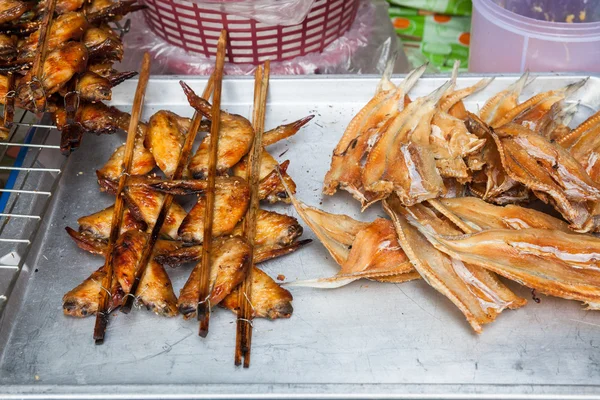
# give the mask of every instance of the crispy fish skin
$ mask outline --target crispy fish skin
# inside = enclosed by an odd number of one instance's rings
[[[161,110],[154,114],[150,119],[148,123],[148,128],[144,143],[146,148],[151,152],[159,168],[170,178],[175,171],[181,150],[191,123],[191,119],[181,117],[174,113],[169,111]]]
[[[527,83],[529,73],[525,72],[518,80],[513,83],[506,89],[498,93],[486,101],[480,111],[479,116],[486,124],[493,125],[503,118],[508,112],[518,106],[518,99],[523,89]]]
[[[250,296],[251,309],[253,318],[265,318],[272,319],[287,318],[291,317],[293,310],[291,302],[293,298],[290,292],[279,285],[268,275],[258,268],[253,267],[250,273],[250,277],[252,281]],[[239,286],[224,298],[220,305],[232,311],[237,315],[239,312],[238,296],[240,291]]]
[[[582,253],[571,253],[568,248],[570,244],[579,241],[583,235],[554,231],[535,229],[511,230],[493,229],[469,235],[446,237],[432,233],[422,227],[416,226],[434,247],[443,252],[463,261],[477,265],[545,294],[563,298],[581,301],[587,304],[589,309],[600,309],[600,273],[597,268],[598,242]],[[564,238],[568,238],[566,249],[557,247]],[[543,248],[551,239],[555,239],[549,246]],[[589,236],[588,241],[597,239]]]
[[[586,224],[590,217],[585,201],[598,201],[600,197],[600,189],[583,168],[567,151],[558,145],[516,124],[508,124],[492,133],[501,157],[502,165],[511,178],[521,183],[531,189],[537,197],[546,202],[551,201],[554,206],[571,224],[572,229],[583,232],[591,230]]]
[[[409,104],[394,118],[369,153],[362,171],[362,182],[366,190],[377,193],[380,200],[396,192],[405,205],[409,205],[442,195],[445,191],[442,178],[436,168],[434,155],[429,146],[429,139],[431,131],[431,120],[437,109],[437,103],[452,82],[448,82],[429,95],[417,99]],[[364,208],[373,202],[366,204],[362,203]]]
[[[333,152],[331,166],[324,179],[323,194],[332,195],[340,188],[347,191],[364,204],[374,201],[377,195],[371,193],[364,187],[361,177],[361,168],[364,156],[371,151],[373,145],[385,131],[389,121],[395,118],[407,105],[407,94],[426,69],[423,66],[412,71],[397,88],[389,79],[393,69],[387,67],[375,95],[354,117],[347,127],[342,137]]]
[[[249,251],[250,247],[246,241],[239,237],[222,238],[219,242],[213,244],[213,250],[211,254],[211,266],[210,287],[213,287],[207,300],[210,308],[217,305],[239,285],[244,278],[250,255]],[[198,302],[205,299],[199,299],[199,278],[201,263],[197,263],[184,286],[181,290],[178,302],[179,311],[183,316],[185,320],[196,316],[196,310]]]
[[[478,198],[472,197],[461,197],[463,198],[441,199],[439,201],[466,224],[475,229],[475,231],[490,229],[518,229],[533,228],[557,230],[565,232],[570,232],[568,224],[561,220],[540,211],[515,205],[497,206],[486,202]]]
[[[249,205],[250,189],[245,181],[240,179],[236,180],[228,180],[215,189],[214,217],[212,233],[213,237],[218,237],[227,234],[232,233],[238,223],[244,216]],[[179,228],[178,233],[182,240],[189,243],[202,243],[204,236],[204,216],[206,204],[206,197],[199,197],[197,202],[183,220]]]
[[[449,299],[460,309],[475,332],[481,334],[483,325],[491,322],[506,308],[517,308],[522,306],[527,302],[513,293],[500,282],[495,275],[484,270],[477,266],[464,263],[459,259],[451,257],[440,251],[435,249],[421,233],[409,223],[410,219],[426,223],[427,228],[440,231],[460,233],[435,216],[432,212],[420,204],[407,209],[403,209],[398,199],[393,197],[384,201],[384,209],[391,216],[397,231],[400,244],[415,268],[430,285]]]
[[[287,285],[326,288],[340,287],[362,278],[389,280],[391,276],[398,276],[395,281],[406,281],[419,278],[414,274],[414,269],[398,242],[394,228],[390,221],[379,218],[371,223],[357,221],[345,215],[339,215],[328,213],[313,207],[308,206],[296,199],[294,195],[290,194],[291,201],[298,213],[315,233],[334,259],[341,267],[339,273],[333,277],[291,282]],[[400,279],[399,275],[408,275]]]

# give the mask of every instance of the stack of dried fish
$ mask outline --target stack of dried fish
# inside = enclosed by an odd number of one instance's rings
[[[188,279],[177,298],[164,265],[174,267],[201,260],[204,237],[204,211],[206,206],[209,135],[204,136],[197,151],[192,157],[182,179],[173,179],[192,120],[162,109],[154,114],[148,122],[139,125],[133,155],[131,173],[124,194],[126,206],[121,233],[116,244],[113,261],[114,273],[113,287],[105,288],[111,295],[110,311],[121,306],[128,295],[136,295],[135,302],[162,316],[174,316],[180,313],[186,319],[196,315],[200,290],[199,286],[200,262],[193,268]],[[247,159],[255,135],[251,123],[242,116],[221,111],[217,161],[217,172],[212,237],[210,291],[209,306],[221,305],[237,313],[239,306],[238,287],[244,278],[250,247],[241,236],[243,218],[249,205],[250,189],[246,179]],[[293,252],[311,240],[298,241],[303,229],[295,218],[259,208],[256,221],[254,260],[258,263]],[[253,269],[250,297],[253,316],[273,319],[291,317],[291,294],[258,268]],[[110,207],[79,219],[79,230],[66,229],[80,248],[98,255],[105,255],[114,208]],[[285,185],[292,194],[296,185],[285,170],[289,162],[279,164],[263,147],[258,194],[264,202],[289,202]],[[95,314],[99,308],[99,295],[105,272],[104,266],[94,272],[78,286],[63,296],[64,314],[79,317]],[[161,237],[154,247],[154,252],[136,293],[130,293],[144,246],[155,223],[166,194],[181,195],[197,195],[197,202],[188,210],[175,200],[171,205],[161,228]],[[119,179],[123,172],[124,146],[120,146],[97,173],[100,189],[112,194],[116,192]],[[294,134],[313,117],[309,117],[263,133],[263,145],[268,146]],[[201,126],[203,131],[210,131],[211,104],[181,83],[192,107],[207,119]],[[281,172],[284,176],[283,182],[278,178]]]
[[[104,100],[110,100],[112,87],[133,76],[136,72],[118,72],[113,67],[113,63],[122,61],[124,50],[120,34],[127,28],[114,28],[108,23],[115,23],[128,13],[144,8],[133,0],[52,0],[42,1],[16,0],[1,0],[0,8],[0,103],[4,104],[8,114],[16,107],[35,112],[51,112],[59,129],[68,132],[63,135],[63,150],[67,152],[77,145],[83,132],[112,133],[117,127],[126,128],[127,116],[101,103]],[[98,123],[97,114],[108,114],[112,120],[108,123]]]
[[[398,86],[393,85],[385,74],[374,98],[352,119],[334,152],[330,169],[325,178],[324,193],[331,195],[339,188],[348,191],[366,208],[381,200],[390,220],[378,219],[370,223],[359,222],[343,215],[334,215],[305,205],[292,197],[295,206],[302,217],[315,232],[342,269],[335,277],[295,282],[291,284],[318,287],[337,287],[361,278],[385,282],[400,282],[421,278],[452,301],[463,313],[475,331],[479,332],[504,309],[521,307],[527,302],[503,284],[499,275],[545,294],[583,302],[591,309],[600,309],[600,239],[591,234],[600,230],[600,178],[597,164],[600,146],[600,111],[573,130],[567,126],[577,110],[577,104],[565,101],[587,81],[576,82],[564,88],[541,93],[521,103],[519,98],[528,78],[526,74],[505,90],[491,97],[476,115],[466,110],[462,99],[484,88],[491,80],[485,79],[468,88],[456,90],[456,69],[451,80],[427,96],[410,100],[409,93],[423,71],[421,67],[414,71]],[[536,199],[551,205],[563,219],[524,206]]]

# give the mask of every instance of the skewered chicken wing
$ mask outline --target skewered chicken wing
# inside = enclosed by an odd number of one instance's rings
[[[77,221],[79,225],[79,232],[83,232],[88,234],[95,238],[101,239],[105,239],[109,237],[114,209],[114,205],[100,211],[90,215],[79,218]],[[145,230],[146,228],[146,223],[136,218],[130,210],[127,207],[124,212],[121,229],[121,233],[132,229]]]
[[[150,118],[144,144],[154,157],[158,166],[165,174],[169,178],[171,178],[176,169],[180,153],[184,143],[186,135],[191,123],[190,119],[181,117],[172,112],[161,110],[155,114]]]
[[[125,199],[132,214],[138,219],[147,223],[149,231],[153,227],[160,211],[164,199],[164,195],[142,186],[130,185],[125,192]],[[162,227],[160,233],[174,239],[178,239],[178,230],[187,213],[180,204],[174,201],[168,211]]]
[[[246,181],[239,178],[223,180],[221,185],[216,187],[215,194],[214,212],[212,234],[213,237],[218,237],[232,232],[237,224],[244,216],[248,207],[250,195],[250,190]],[[178,234],[184,242],[202,243],[204,236],[204,216],[206,205],[206,201],[205,197],[199,197],[197,202],[187,215],[183,220],[179,228]]]
[[[33,77],[31,71],[22,79],[20,84],[16,87],[16,103],[21,107],[36,112],[44,111],[46,107],[46,97],[56,92],[76,74],[84,72],[87,65],[88,56],[87,49],[80,42],[69,42],[64,45],[49,53],[43,65],[43,70],[39,84],[31,82]]]
[[[250,270],[250,278],[252,282],[249,298],[253,318],[267,318],[272,319],[285,318],[289,318],[293,312],[293,308],[291,304],[293,298],[290,292],[279,286],[268,274],[255,267]],[[222,301],[220,305],[232,311],[237,314],[239,313],[239,286]]]
[[[96,314],[98,310],[99,300],[99,294],[101,290],[105,290],[101,285],[107,275],[104,266],[103,266],[94,272],[78,286],[66,293],[63,297],[63,311],[65,315],[69,315],[75,317],[85,317]],[[109,310],[113,310],[122,304],[123,297],[123,293],[118,284],[117,280],[113,280],[113,287],[110,292],[111,296],[110,299]]]
[[[286,161],[280,165],[266,150],[263,150],[260,163],[259,180],[259,199],[266,200],[270,203],[275,203],[279,201],[289,202],[286,190],[281,181],[278,174],[279,173],[292,193],[296,193],[296,185],[292,178],[286,172],[290,161]],[[247,171],[248,155],[233,167],[233,175],[246,179],[247,175]]]
[[[88,28],[88,20],[82,12],[69,12],[58,16],[57,18],[53,20],[47,43],[49,52],[72,40],[77,40],[81,39]],[[18,62],[31,62],[35,57],[39,41],[40,31],[38,30],[29,36],[23,43],[19,45]]]
[[[221,110],[221,115],[217,163],[217,173],[222,174],[239,162],[249,151],[254,137],[254,131],[249,121],[240,115],[230,114]],[[188,167],[193,176],[200,179],[205,179],[208,166],[208,152],[210,139],[210,135],[207,135],[202,142],[197,152],[191,159]],[[190,104],[199,112],[207,118],[211,119],[211,105],[205,100],[196,95],[191,88],[182,82],[181,84]]]
[[[12,21],[19,19],[24,13],[32,8],[35,3],[27,1],[19,0],[0,0],[0,24],[5,24]]]
[[[124,170],[123,165],[123,159],[125,151],[125,145],[122,145],[114,152],[104,166],[96,172],[101,190],[114,194],[118,184],[119,179]],[[141,139],[137,139],[135,143],[131,172],[132,175],[143,175],[149,173],[156,165],[155,160],[151,152],[144,147]]]
[[[245,268],[249,265],[248,261],[249,253],[249,246],[245,240],[239,237],[221,238],[219,242],[214,244],[211,254],[211,266],[210,287],[212,288],[208,299],[199,299],[200,290],[199,286],[200,262],[195,266],[181,292],[178,301],[179,312],[187,319],[191,318],[196,316],[196,309],[199,301],[207,301],[210,308],[220,303],[244,279],[245,273]]]

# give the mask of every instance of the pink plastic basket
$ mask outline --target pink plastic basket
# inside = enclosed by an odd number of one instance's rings
[[[157,35],[169,43],[194,53],[198,53],[206,57],[214,57],[216,53],[216,43],[221,30],[226,29],[229,35],[227,62],[244,63],[258,64],[268,59],[275,61],[287,60],[313,52],[320,52],[349,29],[356,16],[359,0],[316,0],[306,18],[301,24],[290,26],[272,26],[246,18],[222,13],[205,7],[201,4],[178,0],[145,0],[141,2],[149,7],[144,12],[145,18],[151,30]]]

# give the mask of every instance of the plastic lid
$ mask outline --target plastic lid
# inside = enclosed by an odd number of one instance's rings
[[[594,0],[473,0],[473,5],[489,22],[522,35],[545,40],[571,42],[584,42],[600,40],[600,1]],[[555,19],[563,19],[570,22],[554,22],[534,18]],[[588,21],[592,22],[580,22],[581,20]]]

